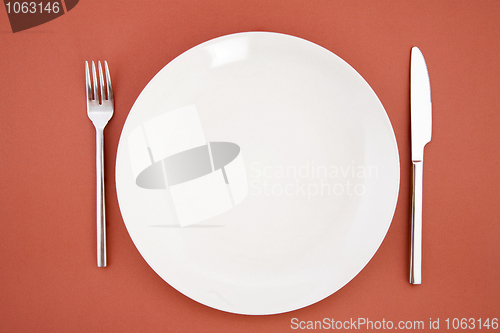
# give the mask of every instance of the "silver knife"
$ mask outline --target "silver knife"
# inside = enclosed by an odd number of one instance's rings
[[[413,169],[412,217],[411,238],[410,284],[421,284],[422,250],[422,199],[423,177],[423,160],[424,146],[431,140],[432,126],[432,110],[430,84],[428,72],[425,60],[421,52],[417,47],[412,47],[411,56],[411,150]]]

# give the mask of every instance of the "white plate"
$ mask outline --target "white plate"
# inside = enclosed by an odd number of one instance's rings
[[[126,120],[118,148],[116,171],[117,192],[122,215],[133,242],[149,265],[168,283],[186,296],[213,308],[240,314],[276,314],[302,308],[331,295],[355,277],[374,255],[386,235],[394,213],[399,189],[399,158],[394,133],[384,108],[371,88],[355,70],[333,53],[311,42],[287,35],[263,32],[248,32],[220,37],[194,47],[173,60],[156,75],[141,93]]]

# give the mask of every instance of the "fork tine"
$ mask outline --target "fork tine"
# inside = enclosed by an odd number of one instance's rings
[[[92,61],[93,82],[93,100],[95,100],[98,102],[99,102],[98,89],[97,87],[98,83],[96,74],[96,70],[94,61]]]
[[[102,62],[98,61],[98,67],[100,84],[100,88],[101,104],[106,100],[106,97],[104,93],[104,81],[102,69],[101,63]]]
[[[90,80],[89,66],[87,61],[85,61],[85,65],[86,83],[86,93],[87,101],[92,100],[92,90]]]
[[[108,67],[107,61],[104,61],[105,73],[106,77],[106,81],[107,85],[106,84],[107,90],[107,96],[108,100],[113,101],[113,92],[111,82],[110,75]]]

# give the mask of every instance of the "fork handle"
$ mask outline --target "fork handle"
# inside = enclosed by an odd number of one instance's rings
[[[423,161],[413,161],[413,182],[412,205],[412,214],[411,237],[411,249],[410,272],[410,284],[421,284],[422,249],[422,205],[423,183]]]
[[[107,263],[106,252],[106,229],[105,206],[105,197],[104,174],[104,140],[103,129],[96,128],[96,181],[97,217],[97,267],[106,267]]]

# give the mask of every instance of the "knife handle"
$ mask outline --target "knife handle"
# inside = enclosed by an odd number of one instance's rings
[[[413,161],[413,182],[412,205],[411,243],[410,274],[410,284],[421,284],[422,249],[422,203],[423,181],[423,161]]]

